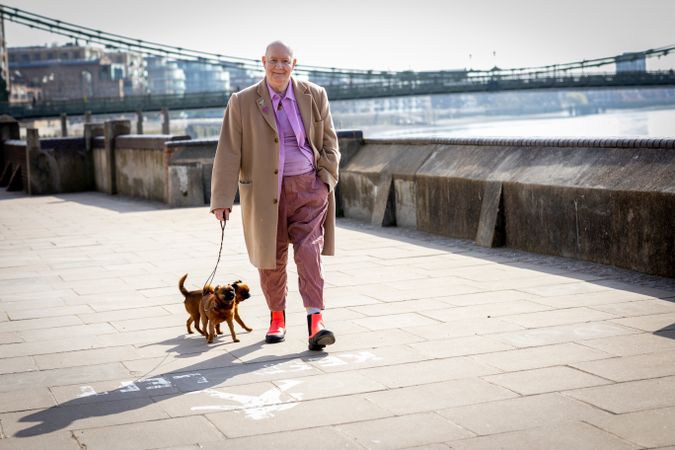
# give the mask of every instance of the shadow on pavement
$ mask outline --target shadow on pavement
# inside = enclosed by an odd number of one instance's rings
[[[675,339],[675,323],[674,323],[655,331],[653,334],[657,336],[664,337],[672,339]]]
[[[304,362],[316,361],[326,357],[328,353],[307,351],[283,355],[265,356],[242,363],[235,359],[249,354],[267,345],[260,341],[244,347],[233,349],[232,352],[222,353],[210,359],[164,373],[158,373],[146,378],[141,377],[114,390],[101,393],[85,393],[80,397],[22,417],[19,423],[33,423],[35,424],[14,434],[15,437],[28,437],[40,435],[63,429],[78,420],[114,415],[134,410],[190,393],[215,388],[234,376],[251,373],[257,370],[273,368],[278,365],[298,358]],[[178,337],[149,345],[175,345],[166,352],[175,352],[180,357],[195,356],[194,338]],[[213,351],[224,345],[224,341],[222,345],[202,345],[205,351]],[[255,407],[267,406],[256,404]],[[241,407],[229,409],[245,409]],[[156,371],[157,367],[148,373]]]

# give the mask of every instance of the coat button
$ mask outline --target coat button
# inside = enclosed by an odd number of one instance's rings
[[[274,198],[273,200],[273,204],[277,204],[278,203],[278,199]]]
[[[275,143],[278,143],[279,141],[277,137],[275,137],[274,140]]]
[[[274,170],[274,174],[277,175],[278,174],[278,170]]]

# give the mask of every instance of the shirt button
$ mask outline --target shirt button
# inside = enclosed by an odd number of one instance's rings
[[[273,204],[277,204],[278,203],[278,199],[274,198],[273,200]]]

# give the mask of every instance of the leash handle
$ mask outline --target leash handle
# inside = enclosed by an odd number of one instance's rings
[[[203,287],[203,292],[207,285],[208,285],[214,280],[219,262],[220,262],[223,245],[224,237],[224,232],[226,224],[226,221],[222,220],[224,221],[220,221],[221,233],[221,238],[217,261],[215,266],[213,270],[209,276]]]

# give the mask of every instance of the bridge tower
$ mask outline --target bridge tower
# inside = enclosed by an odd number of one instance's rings
[[[4,25],[4,13],[0,8],[0,102],[9,102],[10,90],[10,83],[9,72],[8,57]]]

